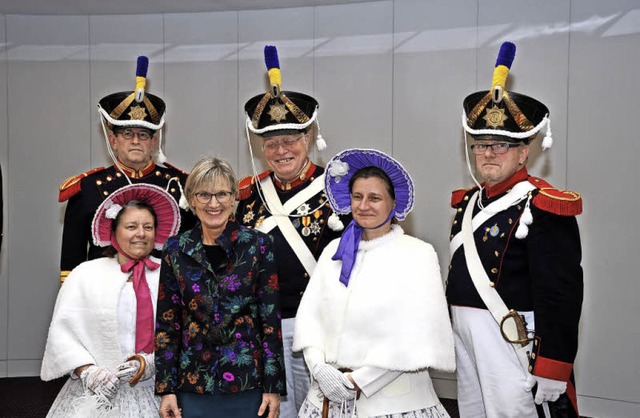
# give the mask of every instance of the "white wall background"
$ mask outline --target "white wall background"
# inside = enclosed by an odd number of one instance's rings
[[[637,122],[640,111],[640,3],[633,0],[511,0],[471,0],[455,1],[391,0],[347,5],[256,11],[115,16],[60,16],[0,15],[0,158],[5,180],[5,235],[0,262],[0,376],[37,376],[57,289],[63,206],[57,203],[57,187],[65,178],[108,163],[95,103],[107,93],[134,88],[135,58],[142,53],[150,57],[149,91],[167,100],[166,151],[171,162],[186,170],[203,154],[215,153],[230,160],[241,176],[251,172],[243,125],[243,102],[264,90],[266,77],[261,50],[266,43],[279,46],[284,88],[308,92],[320,100],[320,124],[330,149],[314,156],[321,164],[344,147],[370,147],[393,153],[413,175],[417,185],[416,209],[404,225],[411,233],[436,245],[445,275],[448,263],[449,206],[450,190],[471,184],[465,168],[460,119],[462,98],[475,90],[488,89],[499,44],[506,39],[516,43],[518,51],[510,76],[511,89],[539,98],[550,107],[555,146],[544,154],[536,153],[530,163],[530,173],[546,177],[556,187],[574,189],[583,194],[585,211],[579,218],[584,248],[585,298],[576,375],[581,414],[596,417],[639,417],[640,413],[639,322],[636,237],[640,231],[635,210],[640,202],[635,193],[640,145]],[[453,376],[439,374],[438,387],[442,396],[455,397]]]

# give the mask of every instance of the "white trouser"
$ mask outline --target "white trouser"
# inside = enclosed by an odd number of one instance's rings
[[[512,346],[504,340],[500,333],[498,325],[488,310],[475,308],[452,306],[451,311],[457,366],[457,375],[458,405],[461,418],[538,418],[532,394],[525,391],[526,376]],[[534,329],[533,312],[519,312],[526,317],[527,329]]]
[[[281,320],[286,380],[287,396],[281,397],[280,412],[280,418],[296,418],[309,389],[310,381],[310,375],[305,363],[303,353],[301,352],[293,353],[292,348],[295,323],[295,318],[290,318]]]

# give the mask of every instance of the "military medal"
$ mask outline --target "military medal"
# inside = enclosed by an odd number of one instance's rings
[[[260,226],[263,222],[265,218],[265,216],[261,216],[255,223],[254,227],[257,228],[261,227]]]
[[[297,230],[300,226],[300,222],[299,218],[295,218],[292,222],[293,225]]]
[[[306,216],[302,218],[302,223],[303,227],[301,233],[303,234],[302,235],[306,237],[310,235],[311,231],[310,227],[309,226],[311,222],[311,218],[308,216]]]
[[[322,212],[319,210],[313,211],[313,215],[316,220],[313,221],[310,226],[311,231],[314,235],[318,235],[320,233],[321,229],[318,219],[322,216]]]
[[[254,219],[254,214],[252,210],[250,210],[244,215],[243,219],[243,223],[248,223]]]
[[[298,207],[297,210],[297,214],[300,215],[305,216],[309,214],[310,209],[311,209],[309,204],[305,203],[304,203]]]
[[[496,237],[499,233],[500,231],[498,226],[496,225],[498,224],[494,224],[490,229],[490,231],[489,232],[492,237]]]

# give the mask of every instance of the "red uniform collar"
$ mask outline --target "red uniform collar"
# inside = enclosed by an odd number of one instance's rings
[[[290,190],[302,184],[308,180],[312,176],[316,169],[316,166],[309,159],[307,164],[302,170],[299,176],[289,183],[283,182],[274,174],[273,179],[276,187],[281,190]]]
[[[487,198],[491,198],[502,194],[506,192],[512,188],[516,184],[520,182],[528,179],[528,172],[525,166],[517,171],[508,179],[491,187],[485,186],[484,182],[482,187],[485,187],[486,194]]]
[[[152,159],[147,166],[140,170],[133,169],[125,165],[121,162],[118,164],[121,168],[124,173],[130,178],[137,179],[142,178],[148,175],[153,172],[156,166]]]

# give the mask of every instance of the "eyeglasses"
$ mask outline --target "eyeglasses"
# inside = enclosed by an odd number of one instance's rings
[[[125,129],[115,133],[120,135],[124,138],[128,140],[130,140],[134,138],[134,136],[137,136],[140,141],[144,141],[149,140],[152,136],[153,135],[149,132],[144,130],[135,132],[129,129]]]
[[[289,148],[295,144],[304,137],[304,133],[297,137],[286,137],[278,140],[272,139],[265,140],[263,146],[263,150],[270,151],[276,151],[281,146],[285,148]]]
[[[195,193],[196,200],[201,204],[208,204],[213,197],[221,204],[228,203],[232,197],[233,193],[226,191],[221,191],[216,193],[203,192],[199,192]]]
[[[501,142],[503,143],[483,144],[472,144],[470,147],[473,152],[477,155],[482,155],[490,148],[494,154],[503,154],[507,153],[510,148],[518,147],[522,144],[507,143]]]

